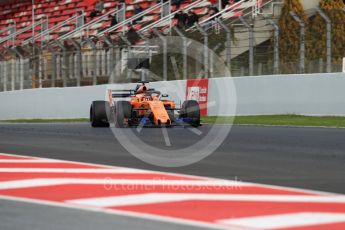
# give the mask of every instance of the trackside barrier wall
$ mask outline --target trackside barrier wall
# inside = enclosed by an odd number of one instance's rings
[[[104,85],[80,87],[54,88],[46,88],[1,92],[0,95],[0,120],[19,119],[54,119],[77,118],[85,118],[89,117],[89,110],[92,100],[105,100],[106,96],[106,91],[108,87],[115,89],[131,89],[135,88],[136,84],[117,84],[115,85]],[[159,89],[163,92],[170,92],[170,95],[178,104],[180,99],[184,100],[185,91],[186,85],[186,81],[171,81],[173,82],[161,83],[151,83],[149,87]]]
[[[215,78],[209,80],[208,102],[216,102],[208,110],[208,115],[233,115],[228,113],[226,108],[229,106],[225,101],[222,105],[217,103],[217,98],[221,97],[223,92],[227,89],[226,85],[233,81],[237,92],[237,115],[287,114],[320,115],[340,116],[345,114],[345,73],[328,74],[286,75],[232,78]],[[135,84],[116,85],[108,85],[81,87],[32,89],[3,92],[0,93],[0,120],[15,119],[25,119],[38,118],[42,119],[61,118],[85,118],[89,116],[89,107],[92,100],[104,100],[107,87],[118,89],[128,89],[133,88]],[[150,84],[150,88],[155,88],[163,93],[168,93],[171,97],[177,103],[184,101],[186,94],[186,81],[155,82]]]
[[[90,102],[93,100],[104,100],[104,94],[106,90],[106,85],[101,86],[62,88],[50,88],[32,89],[16,91],[9,91],[0,93],[0,106],[2,107],[0,110],[0,120],[13,119],[26,119],[37,118],[41,119],[56,118],[77,118],[88,117]]]
[[[333,73],[331,74],[313,74],[291,75],[262,76],[254,77],[243,77],[233,78],[237,93],[237,115],[258,115],[291,114],[312,115],[319,116],[323,115],[338,116],[345,116],[345,73]],[[225,90],[228,79],[223,78],[217,79],[210,79],[209,86],[209,97],[208,101],[217,101],[216,92],[221,92]],[[209,115],[226,115],[226,104],[221,105],[216,103],[215,108],[207,110]],[[219,111],[220,114],[215,114],[211,111]]]

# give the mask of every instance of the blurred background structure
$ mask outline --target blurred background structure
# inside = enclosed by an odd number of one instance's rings
[[[326,73],[342,71],[342,60],[345,55],[345,6],[343,0],[229,0],[163,0],[107,0],[103,1],[91,0],[0,0],[0,91],[6,91],[32,88],[81,86],[122,82],[132,82],[144,78],[150,80],[162,80],[222,77],[225,70],[215,67],[214,53],[222,58],[233,77],[281,74]],[[206,48],[197,52],[190,48],[190,39],[204,44]],[[179,42],[172,46],[171,36],[177,37]],[[200,57],[200,61],[194,61],[195,56]]]

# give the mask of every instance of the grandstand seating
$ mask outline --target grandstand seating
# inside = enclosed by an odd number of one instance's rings
[[[90,19],[89,16],[94,6],[86,6],[83,0],[35,0],[35,19],[36,21],[44,17],[48,17],[49,27],[50,28],[76,15],[76,11],[83,10],[88,23]],[[8,27],[11,22],[15,22],[17,31],[28,26],[31,26],[32,20],[32,9],[31,0],[21,0],[17,1],[8,1],[4,4],[0,5],[0,31]],[[126,19],[134,15],[134,5],[139,4],[144,10],[159,2],[155,0],[125,0],[126,8]],[[75,28],[75,22],[70,22],[57,30],[49,34],[49,40],[55,39],[64,34],[74,30]],[[160,15],[160,8],[143,17],[142,21],[136,25],[135,29],[140,29],[142,26],[159,19]],[[95,35],[100,31],[110,26],[110,20],[106,18],[92,27],[88,30],[88,35]],[[12,45],[20,45],[24,40],[29,39],[32,35],[32,30],[28,30],[23,33],[19,34],[13,42]],[[207,11],[206,6],[214,4],[215,0],[205,0],[205,4],[199,6],[195,11],[200,16],[206,15]],[[117,4],[121,1],[105,0],[105,13],[115,9]],[[181,7],[182,8],[193,2],[192,0],[185,0]],[[8,35],[10,31],[5,31],[0,33],[0,37],[4,37]],[[41,30],[41,26],[35,26],[35,33],[38,34]],[[172,6],[172,11],[176,11],[176,6]]]

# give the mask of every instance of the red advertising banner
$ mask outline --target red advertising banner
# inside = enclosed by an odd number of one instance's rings
[[[186,93],[186,99],[189,100],[197,100],[200,106],[200,110],[201,116],[207,116],[208,93],[208,79],[189,79],[191,80],[187,80]]]

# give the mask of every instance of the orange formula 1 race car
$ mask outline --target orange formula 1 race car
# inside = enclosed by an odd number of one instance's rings
[[[182,104],[181,108],[176,108],[174,101],[165,99],[169,96],[153,89],[150,89],[145,85],[149,82],[140,82],[140,83],[135,90],[108,90],[109,101],[93,101],[90,110],[90,122],[92,127],[109,127],[110,123],[114,122],[116,127],[120,128],[133,126],[154,127],[168,127],[180,125],[184,126],[189,125],[196,127],[200,126],[200,108],[198,102],[194,100],[187,100]]]

